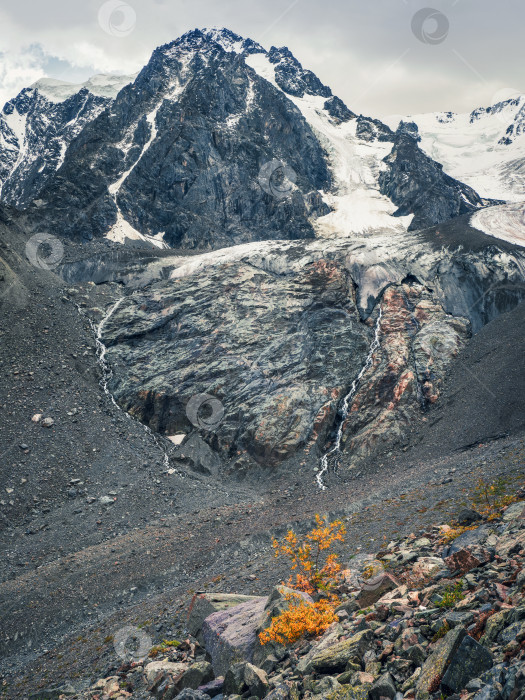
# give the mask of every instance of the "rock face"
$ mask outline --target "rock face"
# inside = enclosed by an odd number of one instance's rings
[[[218,247],[251,240],[308,238],[314,236],[310,217],[329,212],[316,193],[330,186],[330,176],[321,146],[295,106],[282,91],[256,74],[245,62],[243,53],[225,49],[215,36],[196,30],[156,50],[133,84],[125,88],[106,111],[86,127],[67,152],[60,172],[42,195],[47,207],[37,215],[52,216],[61,232],[66,236],[88,238],[109,234],[115,241],[134,236],[131,229],[163,240],[165,244],[190,248]],[[282,184],[279,162],[286,163],[290,177]]]
[[[164,258],[151,266],[159,280],[125,298],[104,325],[103,338],[114,373],[109,387],[121,406],[155,430],[169,435],[196,430],[234,469],[245,470],[255,463],[271,467],[297,455],[314,461],[332,442],[340,424],[342,465],[356,462],[391,444],[404,444],[410,425],[438,400],[444,376],[470,337],[471,327],[477,328],[514,298],[513,283],[519,291],[525,268],[521,254],[506,255],[459,251],[444,258],[441,250],[432,251],[421,237],[408,234],[393,241],[369,238],[350,242],[268,243],[183,259]],[[362,372],[376,331],[379,343],[358,383],[342,424],[338,411],[355,378]],[[489,290],[497,279],[506,278],[509,300],[499,297],[496,306]]]
[[[399,208],[395,215],[402,216],[415,214],[408,230],[423,229],[461,215],[473,212],[484,206],[503,203],[496,200],[484,200],[470,187],[454,179],[443,172],[443,166],[430,158],[419,147],[419,136],[417,124],[401,122],[395,134],[392,152],[384,160],[388,169],[381,173],[379,181],[382,193],[387,195]]]

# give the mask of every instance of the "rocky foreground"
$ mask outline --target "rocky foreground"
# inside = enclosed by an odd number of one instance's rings
[[[258,636],[287,605],[287,587],[278,585],[268,597],[197,593],[189,605],[186,639],[144,648],[146,633],[128,628],[114,641],[117,654],[127,661],[78,695],[69,685],[33,693],[32,698],[73,698],[77,700],[102,700],[131,698],[169,700],[268,698],[275,700],[306,698],[390,700],[456,698],[463,700],[517,700],[525,695],[525,490],[521,489],[514,502],[497,515],[484,516],[467,508],[457,515],[457,526],[442,525],[385,545],[375,556],[359,555],[342,574],[337,619],[319,640],[302,640],[287,648],[272,642],[261,646]]]

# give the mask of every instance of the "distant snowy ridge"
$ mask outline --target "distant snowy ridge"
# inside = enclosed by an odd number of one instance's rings
[[[525,95],[520,95],[484,108],[478,108],[470,113],[460,114],[445,112],[412,115],[403,118],[416,122],[421,136],[421,147],[431,157],[441,163],[447,173],[475,189],[481,196],[518,202],[524,198],[525,186]],[[384,119],[392,128],[396,127],[399,120],[398,116]]]

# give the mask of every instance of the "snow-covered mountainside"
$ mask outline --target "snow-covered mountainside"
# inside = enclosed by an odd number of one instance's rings
[[[497,103],[486,108],[479,108],[468,114],[458,114],[447,112],[414,115],[407,117],[418,125],[421,138],[421,147],[429,156],[442,164],[447,173],[474,188],[481,196],[513,201],[523,200],[525,180],[525,95],[521,95]],[[394,129],[399,120],[394,118],[385,120]]]
[[[23,208],[36,198],[46,182],[62,164],[68,146],[72,139],[79,134],[83,127],[98,116],[111,102],[123,86],[133,80],[133,76],[96,75],[83,84],[78,85],[51,79],[42,79],[25,89],[15,98],[6,103],[0,115],[0,198],[5,202]]]

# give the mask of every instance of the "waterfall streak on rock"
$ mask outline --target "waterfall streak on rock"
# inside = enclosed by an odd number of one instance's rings
[[[325,453],[321,459],[320,468],[316,476],[317,483],[320,489],[325,490],[326,487],[323,481],[323,476],[328,470],[331,463],[336,463],[337,457],[340,453],[340,447],[342,439],[344,423],[348,415],[351,403],[359,387],[362,378],[372,365],[375,352],[380,348],[380,327],[382,316],[382,310],[379,306],[379,314],[376,323],[373,341],[370,346],[368,354],[364,364],[356,378],[353,381],[350,389],[344,399],[341,407],[338,413],[339,424],[334,445],[329,451]]]

